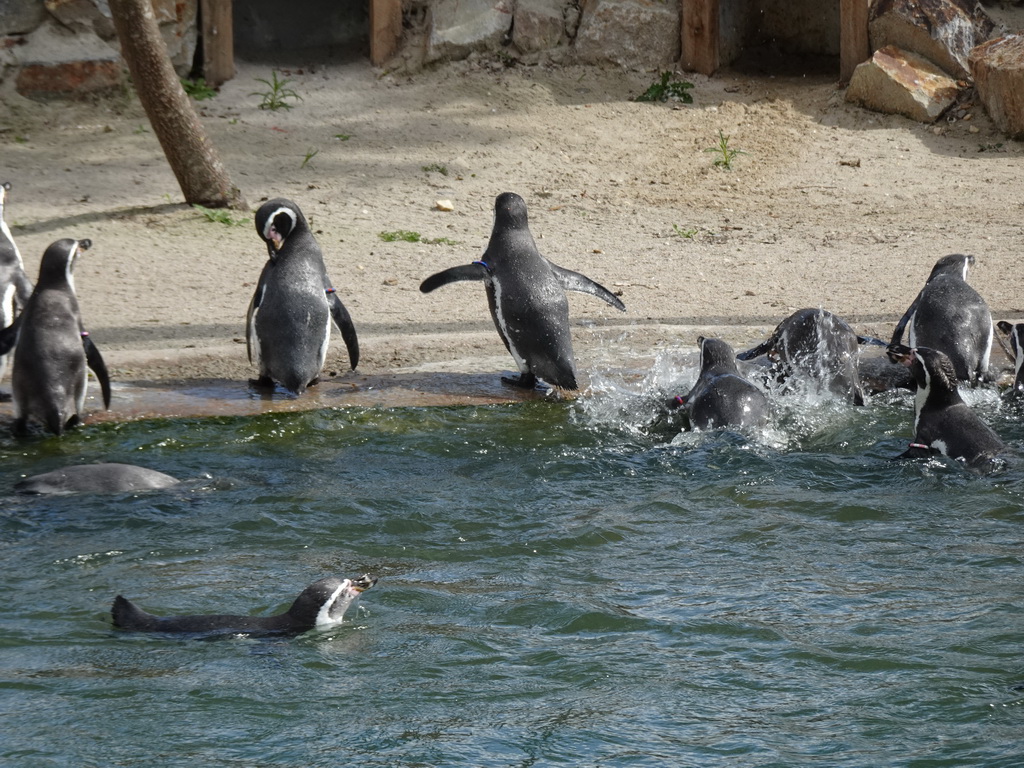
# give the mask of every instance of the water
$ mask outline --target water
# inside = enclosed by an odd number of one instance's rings
[[[16,476],[82,461],[128,461],[187,478],[184,489],[138,495],[0,499],[0,581],[5,591],[0,638],[0,764],[34,766],[1018,766],[1023,764],[1024,684],[1022,574],[1024,555],[1024,467],[1014,458],[987,476],[941,462],[890,462],[909,440],[910,395],[877,397],[868,408],[792,401],[766,435],[677,434],[657,416],[654,378],[637,383],[608,378],[581,401],[457,407],[355,408],[284,414],[94,424],[61,440],[0,441],[4,496]],[[109,602],[119,591],[155,613],[278,613],[304,586],[324,574],[380,576],[341,628],[291,639],[195,639],[116,632],[109,625]],[[986,393],[970,393],[982,415],[1014,446],[1024,445],[1020,416]]]

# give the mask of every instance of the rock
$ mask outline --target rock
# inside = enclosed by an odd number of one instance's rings
[[[851,79],[845,98],[872,110],[889,114],[900,114],[922,122],[931,123],[953,104],[958,94],[958,87],[955,81],[927,59],[912,53],[890,46],[876,52],[871,59],[857,66]]]
[[[625,68],[649,70],[668,67],[679,59],[681,43],[679,3],[650,0],[585,0],[575,42],[576,55],[583,64],[616,64]]]
[[[1024,34],[1013,34],[984,43],[971,51],[969,58],[970,68],[979,97],[986,111],[1000,130],[1012,139],[1024,139]]]
[[[23,34],[30,32],[39,26],[46,16],[45,7],[37,0],[0,0],[0,36]]]
[[[63,25],[72,31],[94,33],[105,41],[115,41],[116,33],[108,8],[105,3],[102,11],[95,3],[88,0],[45,0],[45,7],[48,12]]]
[[[508,34],[512,24],[513,0],[439,0],[430,8],[429,29],[426,58],[428,62],[443,59],[462,59],[475,50],[497,49]]]
[[[874,6],[869,24],[871,50],[892,46],[923,56],[957,79],[969,78],[968,55],[972,48],[988,39],[996,29],[993,22],[979,5],[975,6],[966,0],[878,0]]]
[[[565,32],[565,3],[560,0],[517,0],[514,17],[512,41],[521,52],[528,53],[546,50],[557,47]]]

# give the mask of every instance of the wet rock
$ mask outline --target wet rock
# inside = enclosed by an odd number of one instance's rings
[[[995,25],[981,7],[965,0],[878,0],[872,10],[869,31],[872,51],[892,46],[923,56],[957,79],[969,78],[968,55],[972,48],[988,39],[994,33]]]
[[[575,42],[576,55],[581,62],[591,64],[616,64],[625,68],[649,70],[666,67],[679,60],[681,43],[679,4],[654,0],[585,0]]]
[[[971,71],[979,97],[986,111],[1001,131],[1011,138],[1024,140],[1024,34],[1014,34],[992,40],[972,50],[969,59]]]
[[[845,98],[872,110],[889,114],[900,114],[922,122],[932,123],[955,102],[959,90],[956,82],[931,62],[921,56],[890,46],[875,52],[871,59],[857,66],[851,79]]]
[[[565,31],[565,22],[564,18],[566,3],[561,0],[517,0],[514,17],[512,40],[518,49],[525,53],[537,52],[553,48],[559,44]]]
[[[433,61],[444,59],[462,59],[474,51],[498,48],[511,30],[514,4],[512,0],[441,0],[431,6],[430,13],[426,60]]]

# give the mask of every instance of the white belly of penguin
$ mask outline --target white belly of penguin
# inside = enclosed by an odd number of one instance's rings
[[[517,350],[512,336],[510,335],[509,330],[502,312],[502,305],[500,284],[496,281],[492,281],[494,293],[495,314],[502,334],[508,343],[509,350],[515,361],[521,373],[527,373],[529,369],[524,359]]]
[[[323,339],[319,352],[319,368],[322,369],[325,363],[329,345],[332,319],[329,309],[326,318],[326,324],[324,328]]]
[[[0,301],[0,327],[7,327],[13,322],[15,287],[13,283],[8,285]]]

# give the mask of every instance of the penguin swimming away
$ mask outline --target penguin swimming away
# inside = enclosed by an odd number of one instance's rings
[[[15,418],[13,429],[16,434],[25,434],[29,419],[37,419],[51,432],[58,435],[81,422],[87,386],[87,367],[93,370],[101,387],[104,407],[110,409],[110,381],[103,358],[83,326],[73,280],[73,268],[80,253],[92,246],[89,240],[62,239],[51,244],[43,254],[37,283],[25,307],[14,324],[0,333],[0,354],[10,345],[14,345],[12,384]]]
[[[743,428],[764,426],[768,422],[769,406],[767,398],[757,387],[740,374],[733,348],[722,340],[700,336],[697,341],[700,348],[700,373],[696,383],[687,395],[675,398],[669,405],[684,408],[693,429],[704,430],[727,427]]]
[[[1014,364],[1015,376],[1012,387],[1008,390],[1007,395],[1014,397],[1024,397],[1024,323],[1013,324],[1006,321],[999,321],[996,328],[1009,338],[1010,356]]]
[[[908,332],[908,347],[924,347],[944,352],[953,363],[957,380],[973,384],[989,379],[989,365],[993,334],[990,310],[983,298],[966,282],[968,269],[975,263],[974,255],[952,254],[940,258],[934,266],[924,286],[896,326],[890,344],[897,345],[902,343],[904,329]]]
[[[885,345],[881,340],[857,335],[844,320],[827,310],[808,308],[793,313],[779,324],[768,339],[756,347],[737,354],[737,359],[747,361],[766,354],[772,362],[769,370],[778,382],[783,383],[796,376],[812,384],[814,388],[846,399],[855,405],[864,405],[864,396],[859,374],[859,344]]]
[[[176,478],[158,471],[132,465],[117,463],[74,465],[25,478],[14,484],[14,490],[21,494],[53,495],[79,493],[114,493],[168,488],[180,483]]]
[[[11,186],[10,182],[3,182],[0,186],[0,329],[6,328],[12,325],[19,310],[23,309],[32,292],[32,285],[24,270],[22,257],[14,241],[4,217],[7,199]],[[0,354],[0,380],[3,379],[10,357],[9,353]],[[10,400],[10,394],[0,392],[0,401]]]
[[[269,258],[262,271],[247,313],[246,338],[249,361],[258,368],[259,378],[250,382],[254,387],[271,388],[276,383],[299,396],[311,385],[316,383],[326,360],[332,319],[339,329],[348,352],[351,369],[355,369],[360,358],[356,332],[350,316],[329,280],[321,251],[302,212],[293,201],[276,197],[263,204],[255,214],[256,230],[267,246]]]
[[[623,311],[625,307],[619,298],[597,283],[583,275],[557,266],[540,254],[528,226],[527,207],[520,195],[506,192],[496,198],[493,228],[487,248],[479,261],[445,270],[428,277],[419,287],[425,294],[453,282],[475,280],[485,282],[489,308],[496,328],[505,346],[517,363],[520,373],[518,378],[502,378],[505,383],[527,389],[535,388],[538,379],[565,390],[576,390],[578,386],[570,330],[566,290],[588,293]]]
[[[267,617],[211,614],[172,616],[163,617],[149,614],[121,595],[114,598],[111,611],[113,626],[130,631],[169,633],[271,635],[297,635],[313,629],[327,629],[341,624],[345,613],[364,591],[377,583],[377,578],[364,575],[356,579],[324,578],[306,587],[285,613]]]
[[[937,454],[960,460],[972,467],[979,467],[992,461],[1006,446],[992,429],[987,426],[963,400],[959,394],[955,370],[949,357],[944,352],[921,347],[911,348],[901,345],[891,345],[886,352],[892,361],[907,366],[913,374],[917,387],[915,402],[914,440],[909,449],[897,458],[917,458]]]

